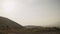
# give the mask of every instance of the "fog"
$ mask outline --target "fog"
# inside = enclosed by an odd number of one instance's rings
[[[43,26],[58,26],[56,27],[60,26],[60,13],[59,9],[60,11],[59,6],[60,8],[59,4],[60,6],[60,1],[58,0],[0,0],[0,16],[3,16],[8,18],[24,26],[26,25],[30,25]]]

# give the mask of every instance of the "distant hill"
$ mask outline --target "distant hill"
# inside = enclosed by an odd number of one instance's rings
[[[56,27],[48,27],[36,26],[29,25],[27,26],[23,26],[26,28],[29,30],[29,29],[33,31],[60,31],[60,28]]]
[[[13,21],[9,19],[4,17],[0,17],[0,29],[8,29],[6,28],[11,29],[17,29],[20,28],[18,29],[23,28],[22,26]]]
[[[36,26],[32,25],[23,26],[26,28],[44,28],[41,26]]]

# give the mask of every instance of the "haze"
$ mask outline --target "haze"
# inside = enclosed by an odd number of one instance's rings
[[[8,18],[24,26],[25,25],[31,25],[44,26],[60,26],[60,13],[59,15],[60,11],[59,13],[60,8],[59,10],[60,5],[59,7],[60,3],[60,1],[58,0],[0,0],[0,16],[3,16]]]

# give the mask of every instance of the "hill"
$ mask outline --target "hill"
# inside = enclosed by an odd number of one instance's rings
[[[0,34],[60,34],[60,28],[56,27],[49,27],[37,26],[31,26],[33,25],[25,26],[19,25],[19,24],[9,19],[4,17],[0,17]]]
[[[23,28],[22,26],[15,22],[9,19],[4,17],[0,17],[0,29],[8,29],[6,28],[11,29],[17,29],[20,28],[18,29]]]

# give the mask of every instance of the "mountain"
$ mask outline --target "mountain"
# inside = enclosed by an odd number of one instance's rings
[[[23,26],[26,28],[44,28],[41,26],[36,26],[32,25]]]
[[[15,22],[9,19],[4,17],[0,17],[0,29],[8,29],[6,28],[11,29],[19,29],[24,27]]]

